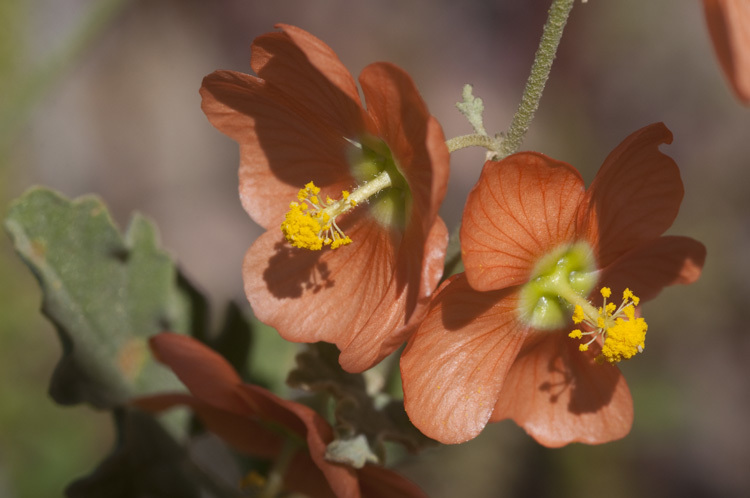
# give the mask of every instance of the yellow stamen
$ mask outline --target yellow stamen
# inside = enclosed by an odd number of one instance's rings
[[[352,239],[346,235],[336,223],[337,217],[351,210],[359,204],[391,186],[391,180],[387,171],[380,174],[351,193],[344,189],[341,200],[332,200],[329,196],[325,196],[325,200],[319,196],[321,189],[312,182],[307,183],[297,194],[297,199],[301,202],[290,202],[290,208],[281,224],[281,229],[287,241],[294,247],[311,250],[320,250],[325,246],[335,249],[351,243]]]
[[[626,288],[624,292],[623,293],[623,299],[624,301],[629,299],[632,300],[634,305],[638,306],[640,299],[632,293],[629,288]]]
[[[583,334],[581,330],[579,329],[573,329],[568,335],[569,337],[574,339],[578,339],[582,338]]]
[[[307,206],[292,202],[290,205],[290,211],[286,214],[285,219],[281,226],[282,231],[289,242],[296,247],[314,250],[319,250],[323,247],[318,233],[322,232],[321,225],[317,217],[313,217],[310,212],[306,212]]]
[[[586,312],[582,306],[576,306],[572,318],[574,323],[584,323],[593,329],[589,332],[583,332],[577,328],[568,334],[572,339],[580,339],[585,335],[593,335],[592,339],[588,343],[579,345],[579,351],[587,351],[590,344],[598,337],[603,337],[603,344],[601,352],[596,359],[600,364],[606,361],[613,364],[632,357],[638,353],[642,352],[645,347],[645,335],[648,327],[645,319],[636,316],[635,308],[641,300],[627,288],[623,294],[623,302],[619,307],[612,303],[607,303],[607,298],[611,296],[611,290],[604,286],[600,291],[604,299],[603,306],[597,309],[592,306],[587,306]]]
[[[581,306],[577,305],[576,304],[572,318],[573,322],[577,324],[580,323],[584,320],[585,316],[585,315]]]

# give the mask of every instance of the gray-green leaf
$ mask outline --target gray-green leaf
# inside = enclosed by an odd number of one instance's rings
[[[99,408],[109,408],[133,396],[165,390],[183,389],[178,380],[151,358],[147,343],[149,336],[165,330],[184,333],[191,329],[190,298],[177,284],[177,270],[170,257],[158,247],[156,229],[150,221],[136,213],[124,236],[120,234],[102,201],[95,196],[85,196],[72,201],[49,189],[33,188],[13,203],[4,224],[19,254],[36,276],[43,291],[42,311],[55,325],[63,346],[63,355],[53,375],[49,393],[60,404],[88,403]]]

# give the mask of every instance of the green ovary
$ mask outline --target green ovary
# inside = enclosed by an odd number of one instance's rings
[[[348,154],[348,158],[352,174],[360,186],[376,177],[383,172],[387,172],[391,180],[391,186],[379,192],[369,200],[369,209],[372,215],[381,225],[402,230],[404,229],[411,203],[411,194],[408,184],[399,169],[387,145],[382,140],[368,136],[361,138],[360,142],[350,141],[352,147]]]
[[[522,321],[535,329],[550,330],[564,327],[570,318],[575,305],[586,298],[597,283],[598,277],[594,255],[589,245],[583,241],[558,247],[540,259],[533,269],[528,283],[523,285],[520,295],[519,314]]]

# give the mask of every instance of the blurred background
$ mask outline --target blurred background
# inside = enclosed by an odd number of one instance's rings
[[[121,228],[136,209],[157,221],[163,245],[218,308],[231,298],[245,305],[240,271],[242,256],[260,230],[244,213],[237,197],[237,145],[211,127],[199,109],[198,89],[204,76],[217,68],[249,72],[250,41],[280,22],[301,26],[329,44],[355,76],[370,62],[386,59],[408,70],[449,138],[472,131],[454,106],[467,82],[485,102],[485,126],[491,134],[506,129],[518,104],[549,7],[550,0],[383,0],[376,2],[333,0],[2,0],[0,10],[0,204],[4,207],[33,184],[45,184],[71,197],[93,192],[103,197]],[[679,217],[669,232],[698,238],[709,248],[702,280],[690,287],[673,287],[643,307],[650,323],[647,353],[623,367],[636,403],[633,433],[621,441],[595,447],[575,445],[553,451],[539,446],[511,421],[493,425],[474,441],[458,446],[438,448],[400,462],[399,469],[435,497],[598,497],[677,497],[750,496],[750,361],[750,336],[745,318],[750,292],[750,111],[733,97],[714,56],[699,0],[609,2],[595,0],[574,6],[544,98],[522,149],[539,151],[577,166],[589,183],[608,152],[630,133],[651,122],[664,121],[674,134],[674,144],[662,147],[681,167],[686,193]],[[35,281],[3,235],[0,239],[0,497],[59,497],[68,482],[91,471],[114,444],[109,416],[85,407],[58,407],[47,397],[47,383],[61,350],[53,329],[38,313],[41,296]],[[484,152],[478,149],[453,153],[450,189],[442,212],[450,228],[459,220],[464,200],[483,163]]]

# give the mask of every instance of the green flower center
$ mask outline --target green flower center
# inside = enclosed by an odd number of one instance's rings
[[[597,283],[598,273],[593,252],[588,244],[583,241],[558,247],[540,259],[533,268],[529,282],[521,287],[519,312],[520,318],[527,325],[540,330],[550,330],[564,327],[572,315],[574,307],[584,301]]]
[[[349,140],[351,147],[348,153],[348,160],[352,173],[358,184],[363,187],[385,173],[390,179],[390,186],[380,190],[369,199],[369,209],[372,215],[381,225],[403,230],[406,223],[406,216],[411,204],[411,193],[408,185],[388,147],[382,140],[369,136],[365,136],[358,142]]]

